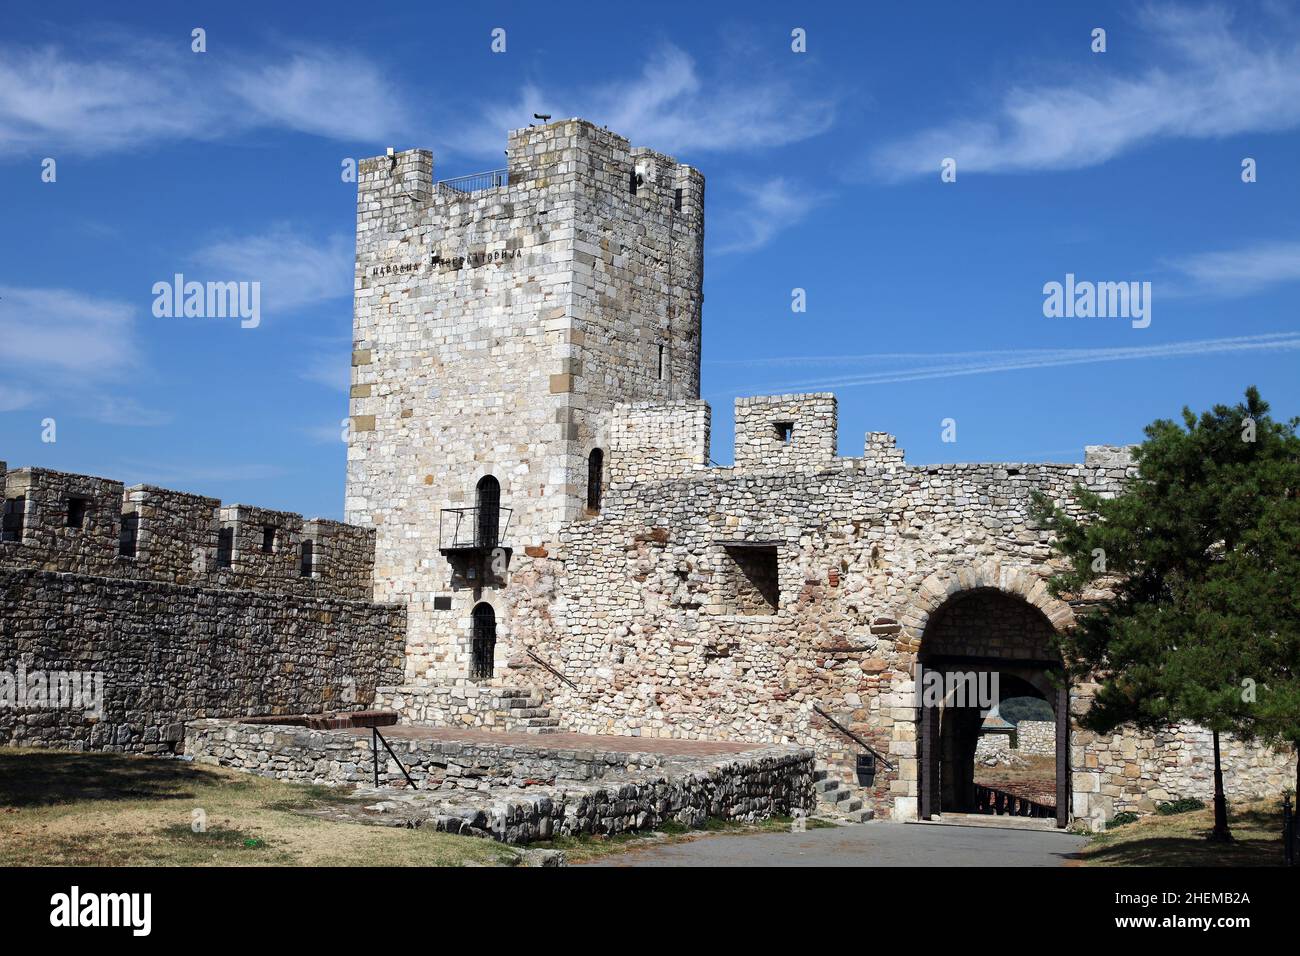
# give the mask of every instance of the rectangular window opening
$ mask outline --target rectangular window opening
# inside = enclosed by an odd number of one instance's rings
[[[230,527],[219,528],[216,559],[216,568],[221,569],[227,569],[231,568],[233,560],[234,528]]]
[[[276,533],[277,531],[276,527],[268,525],[263,527],[262,545],[261,549],[263,554],[271,554],[275,552]]]
[[[451,610],[452,606],[452,599],[448,596],[434,596],[434,610]]]
[[[122,515],[122,521],[119,539],[119,554],[122,558],[137,558],[140,521],[140,515],[136,512],[130,512]]]
[[[70,497],[67,502],[66,527],[78,529],[84,528],[89,506],[89,499],[82,497]]]
[[[25,496],[17,496],[17,497],[5,499],[3,510],[3,521],[0,525],[0,541],[11,542],[21,542],[23,537],[23,531],[25,512]]]
[[[660,381],[664,380],[666,371],[666,346],[661,343],[658,347],[657,374]]]
[[[638,190],[641,180],[640,174],[634,169],[630,172],[628,190],[630,195],[635,196],[638,194]]]
[[[774,422],[774,428],[777,438],[783,445],[791,445],[793,442],[793,434],[794,422]]]
[[[724,598],[728,613],[742,615],[770,615],[778,612],[780,603],[778,550],[777,546],[743,545],[730,545],[724,547],[726,557]]]
[[[680,187],[675,190],[674,201],[674,207],[675,211],[682,211],[683,195],[683,191]]]

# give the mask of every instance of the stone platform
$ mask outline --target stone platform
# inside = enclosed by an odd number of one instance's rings
[[[814,752],[807,748],[729,742],[560,733],[544,735],[463,728],[388,726],[380,731],[402,766],[379,744],[379,785],[376,789],[370,727],[315,728],[221,720],[195,720],[186,725],[185,752],[197,762],[222,765],[284,780],[358,788],[373,822],[410,826],[432,825],[441,830],[485,836],[516,844],[567,834],[612,833],[655,828],[669,822],[697,828],[708,818],[749,820],[814,810]],[[411,788],[402,767],[415,783]]]

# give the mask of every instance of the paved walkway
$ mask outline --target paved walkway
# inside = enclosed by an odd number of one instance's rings
[[[1088,842],[1087,838],[1059,832],[996,829],[988,827],[935,826],[876,821],[859,825],[809,830],[803,833],[723,834],[704,836],[687,842],[647,847],[599,860],[591,866],[937,866],[1060,866]]]

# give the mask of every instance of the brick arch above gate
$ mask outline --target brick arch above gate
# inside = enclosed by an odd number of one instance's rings
[[[985,562],[955,571],[935,572],[923,581],[900,615],[899,623],[912,651],[920,650],[923,634],[932,614],[953,596],[963,592],[985,589],[992,589],[1020,598],[1041,611],[1056,631],[1061,632],[1073,625],[1075,618],[1069,604],[1052,596],[1048,590],[1045,577],[1025,568],[1003,566],[996,562]]]

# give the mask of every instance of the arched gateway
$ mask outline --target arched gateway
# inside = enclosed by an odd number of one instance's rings
[[[949,576],[935,576],[924,582],[918,602],[909,610],[905,626],[916,645],[918,816],[926,820],[943,813],[1011,813],[1021,815],[1053,815],[1061,828],[1069,822],[1069,693],[1053,632],[1073,621],[1069,606],[1050,597],[1041,579],[1028,573],[986,566]],[[985,716],[1003,700],[1015,696],[1039,697],[1051,706],[1056,726],[1054,779],[1025,785],[977,780],[976,752]]]

